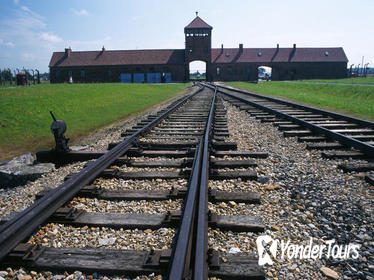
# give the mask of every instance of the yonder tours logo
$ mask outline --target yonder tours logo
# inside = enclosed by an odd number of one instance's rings
[[[286,259],[290,260],[298,258],[301,259],[321,259],[323,255],[328,258],[341,259],[347,259],[351,258],[356,259],[359,257],[359,251],[360,245],[350,243],[345,245],[337,244],[334,239],[325,241],[324,244],[313,244],[313,238],[311,238],[307,244],[294,244],[287,240],[287,241],[275,239],[268,235],[262,235],[258,237],[256,241],[259,258],[258,264],[263,265],[267,264],[272,265],[274,261],[279,259],[282,260]],[[280,253],[278,256],[278,251],[280,248]]]

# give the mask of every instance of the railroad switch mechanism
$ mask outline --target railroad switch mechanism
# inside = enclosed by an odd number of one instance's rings
[[[69,152],[70,150],[67,144],[68,144],[69,138],[64,137],[64,133],[66,132],[67,127],[66,123],[62,120],[57,120],[54,115],[52,111],[50,111],[50,113],[53,119],[53,121],[51,125],[51,131],[54,136],[56,145],[55,150],[55,151],[60,152]]]
[[[9,253],[7,257],[7,261],[10,261],[14,263],[18,263],[25,264],[25,262],[31,262],[36,261],[43,252],[44,252],[45,248],[44,248],[39,245],[30,244],[24,243],[20,243]]]
[[[150,268],[167,268],[169,264],[171,256],[171,250],[157,250],[151,249],[147,254],[144,260],[143,267]]]

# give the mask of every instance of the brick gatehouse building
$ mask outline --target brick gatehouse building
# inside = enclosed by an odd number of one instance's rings
[[[191,61],[204,61],[206,65],[206,80],[211,81],[252,81],[258,79],[258,67],[263,66],[272,67],[272,80],[284,80],[322,78],[346,78],[348,61],[343,48],[298,48],[295,43],[292,48],[280,48],[278,44],[276,48],[244,48],[242,43],[236,48],[212,48],[211,43],[212,27],[196,15],[195,19],[184,28],[185,38],[185,49],[160,49],[138,50],[107,50],[103,47],[101,51],[74,51],[70,48],[65,49],[65,52],[54,52],[49,65],[50,69],[50,79],[52,83],[68,82],[71,76],[74,82],[106,82],[145,83],[180,82],[189,80],[189,67]]]

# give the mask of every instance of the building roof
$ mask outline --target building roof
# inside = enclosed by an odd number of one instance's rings
[[[283,62],[349,62],[342,47],[337,48],[273,48],[245,48],[240,52],[239,48],[223,48],[223,52],[221,48],[212,49],[212,63],[229,63],[252,62],[260,63]]]
[[[126,65],[175,64],[180,65],[185,63],[185,49],[179,49],[173,50],[169,49],[161,49],[157,50],[123,50],[107,51],[71,51],[68,56],[63,52],[54,52],[48,67],[96,66],[113,65]],[[211,50],[211,63],[261,63],[284,62],[347,62],[348,60],[344,52],[343,48],[257,48],[243,48],[241,52],[238,48],[223,48],[225,49],[217,48]]]
[[[212,29],[212,26],[209,25],[198,16],[196,16],[196,18],[189,23],[185,28],[185,29],[196,28],[207,28]]]
[[[101,51],[71,51],[68,56],[63,52],[54,52],[50,61],[49,67],[53,67],[58,66],[62,67],[77,66],[92,66],[115,65],[131,65],[154,64],[183,64],[185,56],[185,49],[179,49],[174,50],[168,49],[162,49],[160,50],[115,50],[107,51],[109,50]]]

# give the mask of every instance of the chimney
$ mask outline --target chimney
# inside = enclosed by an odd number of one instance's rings
[[[277,50],[279,50],[279,44],[277,44]]]
[[[102,48],[102,52],[104,52],[106,50],[104,46]]]
[[[293,49],[296,49],[296,44],[293,44]]]
[[[223,54],[223,44],[221,44],[221,51]]]
[[[68,58],[69,57],[72,51],[70,46],[69,48],[65,48],[65,54]]]
[[[242,52],[243,50],[243,44],[239,44],[239,51]]]

